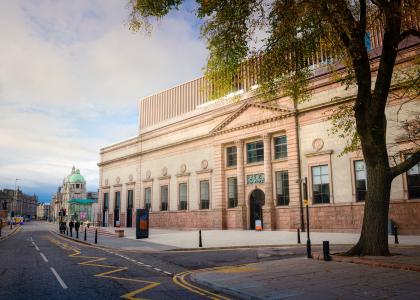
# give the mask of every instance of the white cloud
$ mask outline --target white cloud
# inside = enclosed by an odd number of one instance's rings
[[[12,187],[15,178],[25,178],[21,183],[23,188],[39,188],[45,185],[58,184],[75,163],[90,182],[89,187],[97,186],[98,174],[96,165],[99,155],[99,149],[109,143],[135,135],[137,126],[137,100],[142,97],[198,76],[205,61],[206,53],[203,43],[198,40],[197,28],[190,21],[191,15],[183,12],[172,14],[155,27],[150,37],[141,33],[133,34],[125,24],[128,14],[124,1],[117,0],[73,1],[0,1],[0,35],[2,39],[0,46],[0,113],[2,117],[0,121],[0,187]]]

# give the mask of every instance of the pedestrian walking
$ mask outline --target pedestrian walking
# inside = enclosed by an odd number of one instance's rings
[[[74,223],[73,220],[70,220],[69,225],[70,231],[70,235],[72,238],[72,232],[74,227]]]
[[[77,239],[79,236],[79,232],[80,224],[78,220],[76,220],[75,225],[76,235]]]

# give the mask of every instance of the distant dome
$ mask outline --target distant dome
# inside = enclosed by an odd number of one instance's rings
[[[69,180],[70,183],[85,183],[85,179],[84,178],[80,173],[79,169],[77,169],[74,174],[71,175],[68,180]]]

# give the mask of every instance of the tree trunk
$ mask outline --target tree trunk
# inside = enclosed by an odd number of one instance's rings
[[[350,250],[345,254],[350,255],[364,255],[385,256],[390,255],[388,244],[388,220],[390,196],[391,182],[389,174],[388,162],[383,164],[367,165],[367,191],[365,203],[362,232],[358,243]]]

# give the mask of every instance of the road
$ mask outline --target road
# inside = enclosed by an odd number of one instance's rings
[[[0,242],[0,299],[143,299],[226,299],[227,297],[187,281],[188,274],[193,270],[246,263],[300,256],[304,254],[304,248],[282,249],[239,249],[233,250],[144,253],[124,251],[112,251],[84,245],[63,238],[52,232],[50,226],[41,222],[32,222],[23,226],[21,230],[7,239]]]

